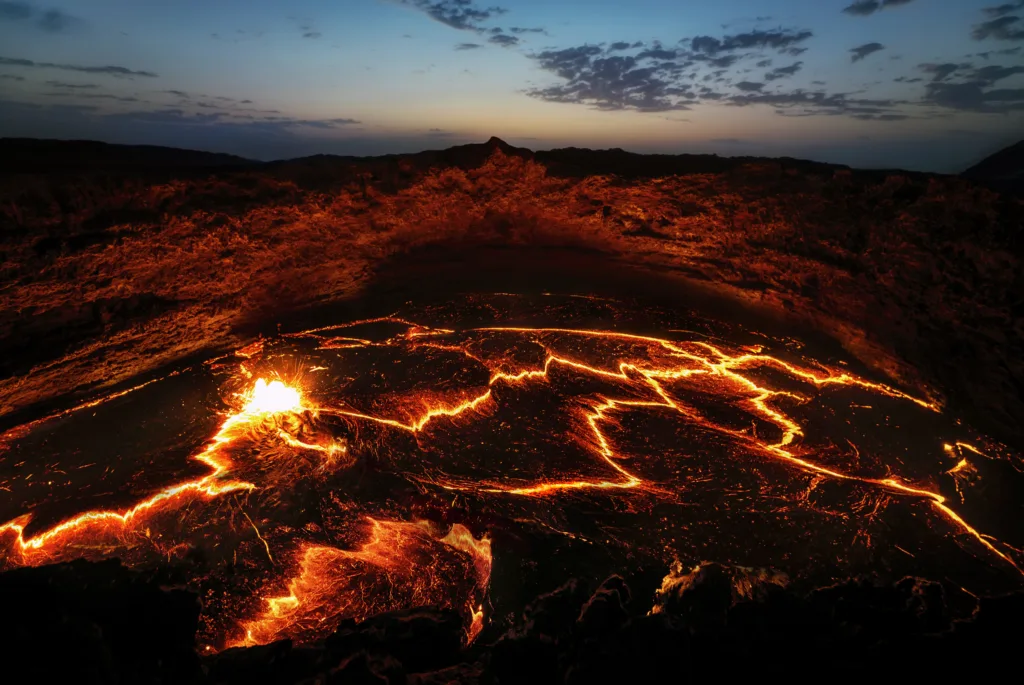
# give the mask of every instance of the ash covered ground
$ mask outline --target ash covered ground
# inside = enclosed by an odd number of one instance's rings
[[[797,657],[767,634],[818,635],[821,661],[867,668],[913,649],[922,656],[1006,638],[1008,617],[1021,584],[1020,337],[1020,202],[958,179],[851,171],[789,160],[647,159],[616,152],[562,151],[535,154],[493,143],[377,161],[318,158],[274,165],[152,170],[128,179],[122,170],[5,174],[5,365],[1,469],[3,590],[14,601],[45,607],[6,641],[11,647],[69,625],[61,636],[100,633],[86,659],[104,677],[228,682],[255,678],[418,681],[594,679],[648,649],[649,671],[698,675],[737,655],[782,669]],[[124,627],[133,620],[169,646],[129,649]],[[131,597],[169,616],[163,629],[133,615]]]

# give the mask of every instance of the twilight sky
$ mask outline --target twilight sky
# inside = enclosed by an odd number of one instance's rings
[[[641,152],[785,155],[847,164],[956,172],[1024,135],[1024,0],[697,0],[45,0],[38,2],[0,0],[0,136],[75,138],[188,147],[266,159],[324,153],[366,155],[439,148],[498,136],[513,144],[536,149],[570,146],[626,149]]]

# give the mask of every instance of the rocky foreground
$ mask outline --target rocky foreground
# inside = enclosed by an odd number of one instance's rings
[[[858,678],[978,678],[1011,672],[1017,667],[1024,595],[982,599],[970,620],[951,621],[942,586],[909,578],[889,586],[858,579],[803,595],[755,577],[751,570],[708,565],[692,571],[671,572],[653,598],[634,595],[626,581],[615,575],[598,584],[575,578],[532,601],[506,632],[467,646],[460,616],[428,607],[379,615],[361,623],[343,622],[321,647],[297,647],[287,641],[204,656],[196,655],[194,638],[200,609],[196,595],[162,587],[158,578],[129,571],[114,561],[91,564],[83,561],[0,574],[0,597],[6,612],[0,627],[0,656],[25,683],[345,683],[642,683],[703,681],[742,678],[801,681]]]

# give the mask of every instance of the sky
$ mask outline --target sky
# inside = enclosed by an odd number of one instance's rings
[[[280,159],[316,154],[370,155],[438,149],[497,136],[514,145],[536,149],[564,147],[617,148],[646,153],[788,156],[852,165],[956,173],[1024,136],[1024,0],[531,0],[43,0],[0,0],[0,136],[100,140],[117,143],[166,145],[235,154],[254,159]]]

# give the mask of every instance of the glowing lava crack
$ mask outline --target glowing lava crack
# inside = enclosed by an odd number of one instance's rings
[[[133,527],[139,525],[147,514],[159,508],[168,507],[185,498],[192,496],[213,498],[230,492],[256,488],[250,483],[225,479],[232,465],[220,458],[220,448],[241,436],[256,422],[276,413],[304,411],[299,391],[278,380],[268,383],[263,379],[258,379],[249,394],[243,398],[243,408],[227,417],[204,451],[194,458],[209,466],[212,472],[198,480],[178,484],[165,489],[124,511],[89,511],[28,538],[22,536],[29,519],[24,517],[0,527],[0,536],[12,531],[16,534],[15,547],[25,564],[38,564],[48,562],[49,548],[69,542],[71,538],[88,530],[98,534],[123,534]]]
[[[454,494],[489,515],[534,518],[543,529],[555,530],[552,497],[571,508],[575,497],[628,497],[625,515],[671,505],[712,470],[730,466],[711,460],[706,466],[672,463],[668,476],[644,471],[693,445],[729,458],[764,481],[763,463],[810,480],[809,493],[821,480],[868,490],[852,498],[876,514],[893,496],[924,503],[998,565],[1022,573],[1011,549],[968,524],[938,491],[892,474],[890,465],[854,447],[854,456],[838,455],[834,440],[807,442],[808,426],[838,411],[824,389],[856,391],[937,415],[938,404],[821,364],[800,364],[756,351],[735,353],[704,341],[680,341],[611,331],[530,327],[432,328],[393,316],[294,333],[239,352],[227,386],[248,388],[230,399],[235,408],[191,458],[208,468],[206,475],[163,487],[126,509],[90,509],[30,534],[31,513],[0,526],[0,566],[36,565],[78,557],[118,556],[133,566],[167,562],[199,547],[233,569],[246,569],[238,590],[210,603],[213,615],[204,634],[213,649],[289,638],[306,643],[324,638],[342,618],[364,618],[388,610],[431,604],[452,607],[464,616],[469,641],[480,632],[491,570],[490,542],[461,524],[443,525],[419,519],[403,509],[403,494],[385,503],[355,501],[359,480],[345,481],[352,466],[373,461],[375,469],[448,507]],[[959,441],[945,446],[946,463],[935,475],[947,477],[960,497],[981,476],[966,458],[989,459],[981,450]],[[42,425],[56,424],[80,408],[97,408],[151,384],[147,383],[13,429],[0,438],[0,450],[10,450]],[[347,335],[350,328],[388,325],[405,331],[390,335]],[[668,550],[671,517],[651,527],[667,537],[651,550]],[[815,513],[805,494],[778,511],[804,506]],[[748,484],[731,491],[746,497],[765,488]],[[220,572],[213,563],[197,585]],[[587,539],[578,529],[568,537]]]

